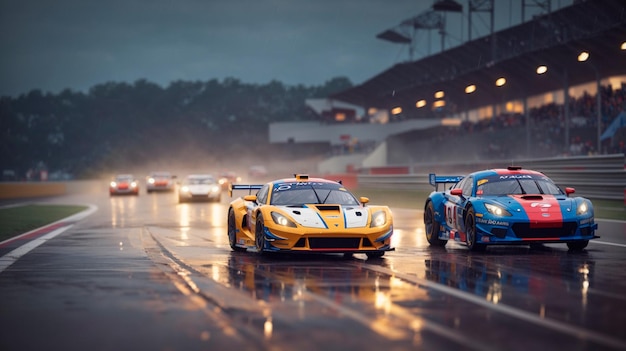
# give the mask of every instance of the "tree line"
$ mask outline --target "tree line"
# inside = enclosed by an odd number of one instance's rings
[[[305,100],[311,98],[324,98],[336,92],[350,88],[352,84],[347,78],[337,77],[319,86],[288,86],[275,80],[265,84],[249,84],[233,78],[203,81],[174,81],[165,88],[146,80],[139,80],[131,84],[122,82],[109,82],[93,86],[87,93],[73,91],[68,89],[56,94],[34,90],[16,97],[0,96],[1,161],[0,169],[14,171],[20,175],[33,168],[45,167],[49,170],[61,170],[79,177],[105,170],[124,167],[159,157],[174,158],[190,150],[206,152],[213,150],[218,158],[227,158],[239,152],[248,152],[268,145],[267,129],[270,122],[312,120],[317,116],[305,105]]]

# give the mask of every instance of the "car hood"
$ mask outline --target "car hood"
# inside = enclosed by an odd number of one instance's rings
[[[352,228],[365,227],[369,219],[369,213],[368,209],[358,206],[348,206],[319,204],[319,205],[287,206],[276,206],[280,209],[301,226],[313,228],[331,228],[335,229],[344,228]]]
[[[574,199],[561,195],[511,195],[504,197],[499,197],[493,201],[504,207],[513,215],[520,213],[525,213],[531,221],[561,221],[563,217],[576,212]]]

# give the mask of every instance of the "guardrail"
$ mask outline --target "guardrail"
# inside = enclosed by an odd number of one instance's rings
[[[520,165],[525,168],[539,171],[545,174],[561,187],[574,187],[578,195],[595,199],[624,200],[626,205],[626,179],[625,158],[624,154],[611,155],[524,160],[515,161],[515,165]],[[476,170],[492,168],[503,168],[512,163],[501,161],[485,161],[472,163],[447,163],[427,165],[423,164],[410,167],[414,170],[427,171],[430,165],[431,172],[425,173],[416,173],[401,175],[380,175],[358,174],[358,186],[365,188],[382,188],[409,189],[425,191],[429,191],[433,189],[428,180],[428,173],[432,172],[443,175],[462,175]]]

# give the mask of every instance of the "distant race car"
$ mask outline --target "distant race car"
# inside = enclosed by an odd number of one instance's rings
[[[159,172],[152,172],[146,179],[146,189],[148,193],[155,191],[173,191],[175,186],[175,181],[176,177],[169,172],[161,171]]]
[[[121,195],[125,194],[132,195],[139,195],[139,184],[133,175],[129,174],[120,174],[115,176],[113,180],[109,184],[109,192],[111,196],[116,195]]]
[[[219,202],[221,198],[221,188],[212,175],[206,174],[193,174],[187,176],[181,183],[178,188],[178,194],[179,202],[198,201],[214,201]]]
[[[221,187],[225,190],[229,189],[230,184],[233,184],[241,182],[242,178],[235,173],[230,171],[220,172],[218,179],[218,181]]]
[[[426,201],[424,209],[424,218],[426,237],[431,246],[445,246],[448,240],[453,240],[464,244],[474,251],[484,250],[487,245],[513,244],[566,243],[570,250],[583,250],[588,244],[589,240],[596,238],[597,225],[594,221],[594,211],[591,201],[582,197],[568,197],[576,191],[572,188],[566,188],[563,192],[548,176],[536,171],[524,170],[519,167],[509,167],[505,169],[498,169],[478,171],[465,176],[438,176],[431,173],[429,181],[435,188]],[[443,183],[454,184],[449,190],[438,191],[438,186]]]
[[[393,232],[392,214],[387,206],[365,206],[370,200],[365,197],[357,198],[339,182],[318,178],[310,178],[306,175],[295,175],[294,178],[275,180],[263,185],[231,185],[230,193],[235,190],[259,191],[254,195],[249,195],[235,199],[230,204],[228,214],[228,232],[229,244],[234,251],[243,251],[251,249],[259,253],[270,252],[328,252],[349,254],[356,253],[364,253],[371,258],[382,257],[386,251],[392,250],[391,239]]]

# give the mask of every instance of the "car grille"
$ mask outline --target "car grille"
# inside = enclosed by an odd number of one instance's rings
[[[360,238],[309,238],[309,245],[311,249],[358,249],[360,242]]]
[[[519,238],[545,238],[564,237],[573,236],[577,229],[577,222],[564,222],[561,227],[539,228],[531,228],[529,223],[519,223],[513,224],[512,228],[515,234]]]
[[[491,230],[491,234],[492,234],[499,238],[504,238],[506,237],[507,229],[501,228],[492,228]]]

